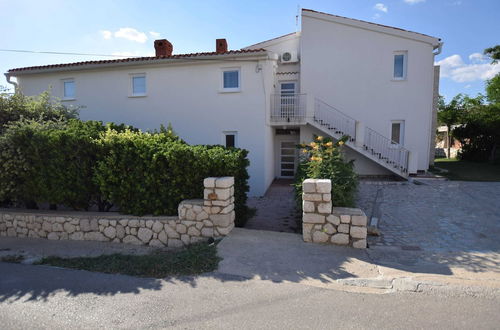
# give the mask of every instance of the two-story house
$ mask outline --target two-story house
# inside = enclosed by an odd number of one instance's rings
[[[410,31],[303,9],[300,31],[233,51],[228,50],[226,39],[217,39],[215,52],[187,54],[173,54],[173,45],[166,40],[155,40],[156,56],[110,60],[102,60],[11,69],[6,73],[7,81],[17,85],[17,90],[31,96],[49,89],[66,104],[83,106],[80,115],[82,119],[122,122],[144,129],[153,129],[170,122],[178,134],[190,144],[222,144],[249,149],[250,195],[263,195],[274,178],[292,178],[297,167],[298,152],[296,145],[300,142],[310,142],[315,135],[338,137],[349,135],[350,139],[346,144],[346,157],[355,160],[356,171],[362,175],[384,175],[393,174],[403,177],[426,170],[433,159],[433,136],[435,129],[435,111],[438,92],[439,69],[434,67],[434,56],[442,49],[440,39]]]

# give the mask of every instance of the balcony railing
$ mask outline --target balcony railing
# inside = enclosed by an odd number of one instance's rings
[[[306,94],[294,94],[290,95],[272,94],[271,97],[271,122],[283,124],[287,123],[294,124],[301,124],[305,123],[306,117]]]
[[[409,151],[397,143],[375,131],[367,127],[366,126],[364,136],[364,148],[374,156],[378,157],[378,158],[403,173],[408,173],[408,169]]]

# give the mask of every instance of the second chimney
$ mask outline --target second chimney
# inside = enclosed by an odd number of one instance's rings
[[[159,39],[161,40],[156,40],[154,41],[154,45],[156,56],[156,57],[165,56],[171,56],[173,51],[173,46],[168,40],[164,39]]]
[[[228,47],[226,39],[216,39],[216,53],[221,54],[221,53],[225,53],[228,51]]]

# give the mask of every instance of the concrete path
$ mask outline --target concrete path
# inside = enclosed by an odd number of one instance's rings
[[[398,248],[380,247],[363,250],[327,245],[320,245],[303,242],[301,236],[296,234],[252,230],[236,228],[218,246],[219,254],[223,259],[219,266],[218,273],[240,276],[250,279],[257,279],[275,282],[292,282],[327,288],[368,292],[419,291],[453,290],[457,292],[472,292],[500,296],[500,259],[492,259],[492,255],[477,254],[472,255],[440,253],[417,251],[406,251]]]
[[[271,281],[251,280],[242,277],[217,274],[209,274],[195,278],[179,278],[162,280],[95,273],[50,267],[0,263],[0,327],[5,330],[16,329],[236,329],[430,329],[438,328],[469,329],[496,329],[500,323],[499,299],[482,297],[407,293],[396,293],[383,295],[351,293],[292,283],[276,283]]]
[[[256,215],[250,219],[245,226],[245,228],[283,232],[290,232],[292,233],[297,231],[297,215],[295,209],[294,189],[292,185],[294,180],[277,179],[273,182],[266,193],[264,197],[257,197],[249,198],[247,204],[250,208],[256,208]]]

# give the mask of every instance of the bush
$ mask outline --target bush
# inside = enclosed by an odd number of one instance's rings
[[[333,206],[342,207],[353,207],[355,203],[355,197],[358,181],[356,173],[354,171],[354,165],[353,160],[347,162],[343,159],[342,148],[348,137],[344,137],[336,142],[319,136],[311,144],[301,145],[302,157],[295,179],[295,191],[298,210],[302,210],[302,183],[306,178],[321,179],[330,179],[332,183],[332,202]]]
[[[249,163],[246,157],[248,151],[235,148],[225,148],[221,146],[191,146],[166,133],[159,133],[153,134],[127,131],[120,134],[112,130],[108,130],[99,142],[107,149],[105,157],[98,162],[96,173],[96,179],[104,195],[115,203],[122,212],[129,213],[136,215],[151,214],[159,215],[163,214],[172,215],[177,214],[178,203],[184,199],[203,197],[203,178],[211,176],[235,176],[235,203],[237,216],[241,216],[245,210],[248,174],[246,168]]]
[[[13,95],[9,95],[5,93],[0,94],[0,134],[2,134],[8,124],[22,119],[27,120],[32,120],[37,122],[56,121],[66,121],[69,119],[77,117],[78,109],[65,107],[61,103],[54,100],[51,100],[49,92],[45,92],[35,97],[29,97],[19,93]]]

